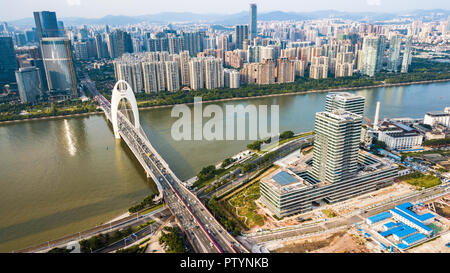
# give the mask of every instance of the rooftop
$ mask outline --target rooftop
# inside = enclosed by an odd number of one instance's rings
[[[430,111],[432,112],[427,112],[426,115],[433,116],[449,116],[450,114],[443,111]]]
[[[279,184],[283,186],[297,181],[297,179],[285,171],[281,171],[273,176],[272,177],[273,180]]]

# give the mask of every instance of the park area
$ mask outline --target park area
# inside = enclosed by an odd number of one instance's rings
[[[439,178],[431,175],[426,175],[419,172],[416,172],[400,177],[399,180],[407,183],[416,187],[416,189],[420,190],[423,188],[427,189],[428,188],[441,184],[441,182]]]
[[[240,219],[243,224],[248,228],[252,228],[256,226],[260,226],[264,225],[264,220],[263,216],[257,213],[257,207],[255,202],[260,196],[260,192],[259,181],[249,186],[238,193],[226,201],[226,204],[230,212]]]

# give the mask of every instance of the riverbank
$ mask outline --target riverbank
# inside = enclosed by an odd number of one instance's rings
[[[53,119],[66,118],[83,116],[96,115],[100,115],[105,114],[101,111],[96,111],[98,112],[90,112],[73,114],[63,115],[51,116],[45,117],[33,118],[21,119],[4,121],[0,121],[0,125],[5,124],[17,123],[24,122],[32,121],[45,120]]]
[[[450,79],[441,79],[439,80],[432,80],[412,82],[400,83],[387,83],[375,85],[356,87],[346,87],[340,88],[322,89],[305,91],[301,91],[282,93],[273,94],[265,95],[261,95],[241,97],[228,98],[212,100],[203,101],[201,102],[205,104],[215,102],[235,101],[242,100],[262,98],[284,96],[300,95],[305,94],[316,93],[339,92],[372,88],[380,88],[411,85],[424,84],[437,83],[442,82],[446,82],[450,81]],[[36,118],[19,119],[15,120],[4,121],[0,121],[0,125],[4,124],[8,124],[22,122],[62,118],[83,116],[94,115],[99,115],[104,113],[100,111],[101,112],[90,112],[74,114],[52,116]],[[165,105],[160,105],[140,107],[137,108],[142,110],[151,109],[166,108],[174,106],[178,104],[169,104]],[[182,103],[188,105],[193,105],[193,102]]]
[[[0,149],[6,156],[0,157],[0,172],[3,178],[0,182],[3,194],[0,200],[0,224],[3,228],[0,240],[0,251],[8,252],[57,238],[104,223],[126,212],[128,208],[152,193],[153,189],[139,165],[121,142],[116,141],[111,133],[110,125],[105,122],[104,114],[94,116],[69,119],[66,127],[61,118],[42,122],[18,123],[12,126],[0,126]],[[184,180],[196,175],[203,167],[216,163],[245,149],[248,141],[175,141],[171,136],[170,108],[153,111],[140,111],[141,123],[151,138],[152,144],[180,178]],[[450,82],[439,83],[387,88],[379,88],[351,91],[366,97],[367,107],[364,114],[370,117],[374,115],[377,101],[382,101],[381,117],[422,117],[425,112],[444,109],[449,103],[449,94]],[[308,95],[218,103],[222,108],[227,104],[249,103],[257,105],[280,104],[280,129],[304,132],[313,130],[315,113],[324,108],[327,92]],[[207,151],[198,154],[192,151]]]
[[[365,89],[372,88],[380,88],[402,86],[414,85],[435,83],[444,82],[449,82],[450,79],[442,79],[438,80],[432,80],[411,82],[401,83],[387,83],[369,86],[353,87],[334,88],[328,89],[322,89],[305,91],[301,91],[282,93],[273,94],[265,95],[261,95],[242,97],[228,98],[212,100],[202,101],[202,104],[205,104],[215,102],[235,101],[262,98],[284,96],[288,96],[315,93],[340,92]],[[151,109],[166,108],[171,107],[178,104],[157,105],[151,106],[139,107],[139,100],[138,102],[138,108],[143,110],[147,109]],[[188,105],[194,105],[193,101],[188,103],[182,103]]]

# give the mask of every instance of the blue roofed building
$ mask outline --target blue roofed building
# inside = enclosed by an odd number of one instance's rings
[[[395,240],[399,241],[406,237],[407,237],[417,232],[417,230],[408,226],[405,226],[403,230],[394,233],[393,236]]]
[[[430,224],[434,221],[435,217],[432,213],[428,213],[420,215],[416,214],[415,212],[410,209],[414,207],[414,205],[408,202],[397,206],[396,209],[397,209],[405,213],[411,217],[421,222],[426,225]]]
[[[390,213],[386,211],[381,213],[380,213],[376,215],[370,217],[366,219],[366,223],[370,225],[372,225],[373,224],[389,218],[392,217]]]
[[[417,233],[417,234],[412,235],[403,239],[402,242],[404,244],[408,246],[419,243],[427,239],[427,237],[426,235],[421,233]]]
[[[383,225],[384,232],[385,231],[386,231],[394,227],[396,227],[400,225],[401,225],[401,223],[389,222]]]
[[[397,207],[390,210],[391,213],[393,218],[417,230],[422,233],[426,234],[427,236],[431,236],[433,233],[433,229],[427,226],[422,222],[411,216],[403,209],[402,210],[398,209],[397,210],[398,206]],[[423,217],[428,219],[428,215],[427,217]]]

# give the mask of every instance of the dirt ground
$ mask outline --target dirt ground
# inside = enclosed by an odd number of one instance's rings
[[[450,219],[450,207],[439,203],[435,203],[436,213],[448,219]]]
[[[360,238],[351,235],[345,231],[341,231],[335,233],[326,235],[318,236],[287,243],[283,245],[284,246],[273,251],[279,253],[368,253],[369,251],[364,245]]]
[[[444,235],[424,244],[420,244],[419,246],[411,248],[412,249],[407,250],[408,253],[450,253],[450,248],[445,245],[450,241],[450,233],[448,233]]]

